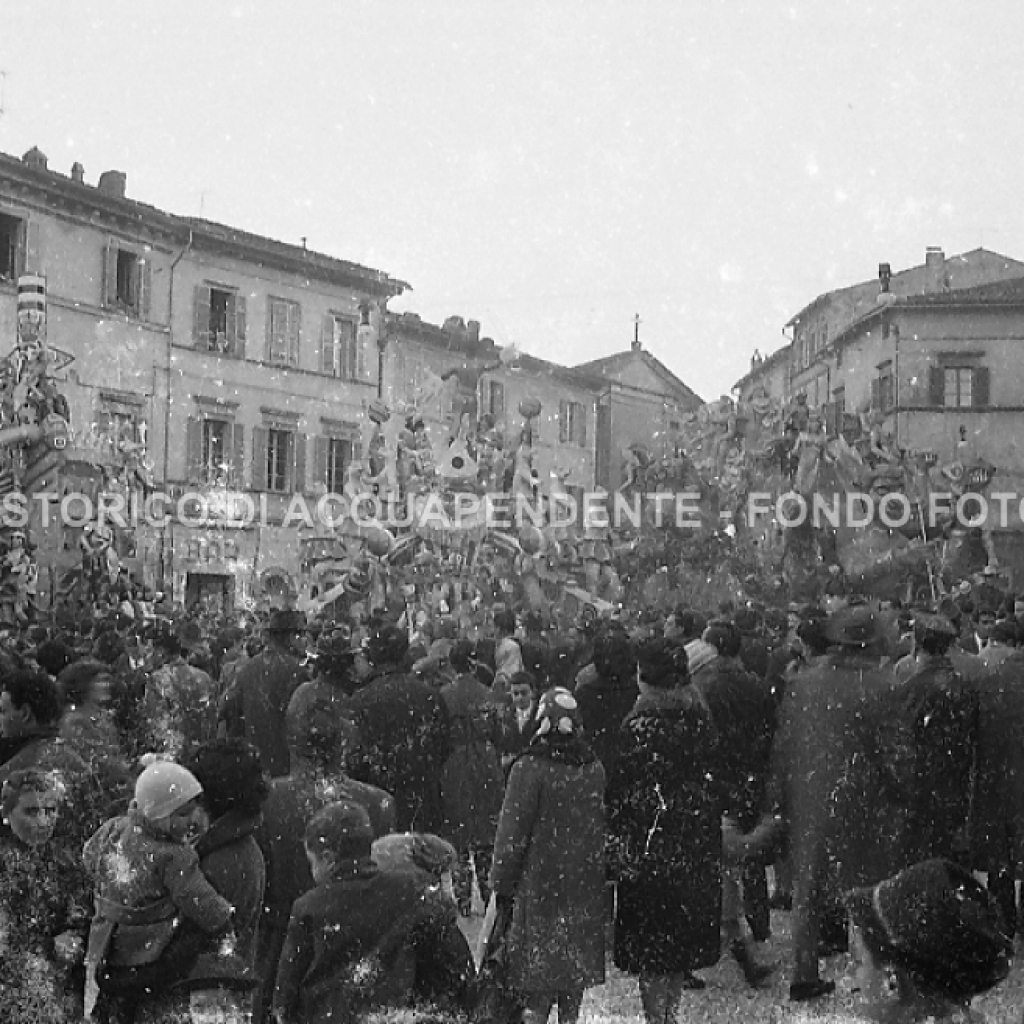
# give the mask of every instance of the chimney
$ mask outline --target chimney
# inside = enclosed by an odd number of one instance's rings
[[[470,341],[474,343],[478,342],[480,337],[480,328],[481,326],[479,321],[469,320],[466,325],[469,338]]]
[[[945,256],[942,247],[930,246],[925,249],[925,286],[924,291],[929,294],[942,292],[948,290],[949,284],[946,274]]]
[[[889,263],[880,263],[878,269],[878,274],[880,285],[880,293],[888,293],[890,289],[891,273],[891,267]]]
[[[80,184],[84,184],[84,168],[82,164],[76,161],[72,166],[71,171],[71,180]]]
[[[101,173],[97,186],[98,190],[107,195],[118,198],[125,198],[126,192],[126,173],[115,170],[109,170]]]
[[[22,156],[22,160],[28,166],[40,170],[47,170],[48,164],[48,158],[39,148],[34,146]]]

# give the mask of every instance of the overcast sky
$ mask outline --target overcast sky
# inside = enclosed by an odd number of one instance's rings
[[[373,266],[411,283],[415,290],[392,303],[438,323],[451,313],[482,321],[484,334],[569,365],[627,348],[639,312],[642,342],[703,397],[713,399],[747,371],[752,350],[774,351],[788,318],[822,291],[875,276],[880,260],[898,269],[921,262],[928,244],[956,253],[982,245],[1023,258],[1024,4],[954,0],[863,2],[515,0],[496,4],[477,0],[118,2],[0,2],[0,71],[5,72],[0,150],[18,155],[37,144],[63,174],[81,160],[90,184],[108,167],[127,171],[129,196],[181,214],[203,216]]]

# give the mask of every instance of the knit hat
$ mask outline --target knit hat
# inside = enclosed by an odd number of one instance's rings
[[[561,736],[570,736],[579,732],[582,726],[582,721],[577,702],[572,693],[565,688],[557,687],[546,692],[540,699],[535,717],[539,724],[534,734],[534,739],[551,734]]]
[[[361,805],[351,801],[339,801],[327,805],[315,814],[307,826],[304,837],[306,845],[314,850],[331,853],[342,860],[365,859],[370,857],[374,833],[368,813]]]
[[[844,898],[853,923],[860,929],[868,946],[882,962],[906,969],[921,987],[954,1000],[965,1000],[992,987],[1007,975],[1013,948],[1011,940],[1003,932],[999,911],[987,890],[970,873],[948,860],[932,859],[913,866],[871,888],[853,889]]]
[[[194,775],[182,766],[168,761],[159,761],[146,767],[136,781],[134,796],[134,806],[143,817],[150,820],[166,818],[202,794],[202,787]]]

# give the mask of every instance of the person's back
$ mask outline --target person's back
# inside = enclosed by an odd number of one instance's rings
[[[442,817],[439,782],[440,772],[449,752],[447,714],[438,692],[428,684],[397,669],[407,651],[407,641],[401,631],[385,627],[371,638],[369,651],[375,670],[363,687],[352,696],[351,713],[359,732],[361,765],[352,774],[390,793],[396,802],[398,831],[436,831],[441,827]]]
[[[304,845],[317,885],[293,905],[276,981],[273,1004],[280,1024],[324,1024],[359,1020],[374,1007],[406,1007],[416,995],[419,967],[427,965],[440,947],[447,947],[462,964],[451,963],[450,988],[463,988],[471,970],[467,947],[454,926],[454,908],[424,886],[418,874],[409,871],[383,872],[371,860],[372,833],[366,811],[351,803],[336,801],[317,813],[304,830]]]
[[[905,866],[934,857],[965,858],[968,854],[971,805],[974,794],[980,714],[979,695],[975,685],[962,678],[954,669],[952,661],[943,654],[928,657],[920,671],[900,687],[894,717],[902,723],[908,742],[900,745],[909,757],[905,779],[898,780],[906,792],[909,808],[906,842]],[[901,763],[900,751],[893,751],[889,763]]]
[[[289,763],[285,732],[285,717],[289,701],[303,678],[303,672],[297,658],[283,644],[272,644],[269,648],[249,661],[238,671],[231,689],[225,697],[221,710],[222,727],[226,735],[247,739],[259,750],[266,769],[273,778],[288,774]]]

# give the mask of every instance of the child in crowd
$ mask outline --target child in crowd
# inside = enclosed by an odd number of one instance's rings
[[[108,820],[85,845],[84,864],[95,885],[95,913],[90,930],[87,953],[86,1016],[92,1015],[101,989],[110,976],[122,968],[130,969],[158,964],[175,931],[179,917],[183,915],[212,936],[228,930],[234,908],[216,892],[200,871],[197,853],[187,842],[202,787],[192,774],[173,762],[156,762],[145,769],[136,782],[133,802],[127,815]],[[158,980],[168,986],[186,975],[192,964],[166,964]]]
[[[361,1015],[380,1007],[407,1007],[422,998],[432,1003],[463,1002],[473,966],[467,946],[457,928],[454,907],[424,885],[418,871],[380,871],[372,857],[373,831],[365,808],[347,800],[324,806],[310,821],[305,832],[305,848],[316,887],[295,902],[279,967],[274,998],[274,1013],[279,1024],[317,1024],[362,1019]]]

